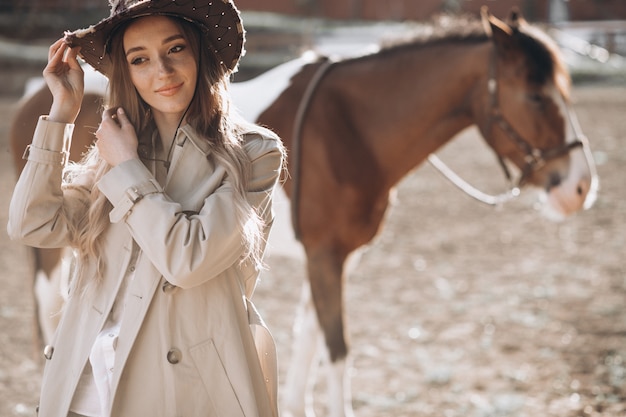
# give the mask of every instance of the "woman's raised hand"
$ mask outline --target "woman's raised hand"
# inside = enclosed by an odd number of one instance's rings
[[[63,39],[59,39],[49,48],[48,63],[43,72],[43,76],[53,96],[53,102],[49,116],[49,120],[58,122],[69,123],[73,123],[79,113],[82,102],[84,91],[84,73],[77,59],[79,48],[71,48],[65,43]]]
[[[107,110],[103,114],[102,121],[96,133],[96,145],[100,155],[109,165],[114,166],[129,159],[138,158],[138,140],[133,126],[127,117],[123,109],[121,107]]]

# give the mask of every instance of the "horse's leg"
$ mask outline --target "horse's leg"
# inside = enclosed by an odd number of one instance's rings
[[[63,307],[66,302],[74,264],[72,249],[68,247],[61,249],[45,249],[31,248],[35,259],[34,279],[33,283],[35,331],[34,339],[35,341],[36,357],[41,357],[41,348],[50,342],[59,323]]]
[[[34,284],[34,290],[37,307],[37,313],[38,323],[40,330],[42,344],[48,344],[52,338],[58,324],[60,312],[62,308],[64,300],[61,296],[59,289],[61,276],[60,267],[53,270],[49,276],[42,270],[37,271]]]
[[[308,265],[308,273],[312,296],[318,319],[324,335],[325,345],[325,359],[327,363],[328,389],[328,417],[353,417],[350,387],[346,372],[348,349],[344,332],[343,303],[343,270],[345,258],[332,248],[323,250],[313,255],[309,254]]]
[[[283,416],[288,417],[313,417],[313,391],[315,384],[315,378],[318,362],[314,362],[318,346],[323,340],[312,302],[309,283],[305,281],[293,329],[294,340],[292,347],[292,355],[286,381],[283,402]]]

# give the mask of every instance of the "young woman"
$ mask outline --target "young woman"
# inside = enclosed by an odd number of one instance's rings
[[[102,416],[277,416],[275,345],[250,301],[262,263],[264,244],[272,222],[272,192],[279,179],[284,157],[282,144],[271,132],[237,119],[230,111],[227,89],[229,75],[235,70],[243,47],[243,30],[238,12],[232,2],[222,0],[197,4],[192,0],[130,0],[114,3],[110,17],[89,28],[71,33],[51,45],[44,77],[54,97],[49,115],[41,117],[26,156],[28,160],[11,199],[8,229],[11,238],[35,247],[74,247],[75,258],[70,295],[53,341],[44,351],[46,359],[39,410],[40,417]],[[73,126],[83,98],[83,74],[76,55],[109,77],[109,93],[94,145],[79,164],[66,164]]]

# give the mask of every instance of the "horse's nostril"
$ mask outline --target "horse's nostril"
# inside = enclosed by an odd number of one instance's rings
[[[591,185],[590,181],[586,178],[583,178],[577,183],[576,192],[578,196],[582,197],[586,196],[589,191],[590,191]]]

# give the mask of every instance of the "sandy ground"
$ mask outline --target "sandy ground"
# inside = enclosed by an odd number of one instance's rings
[[[591,141],[601,180],[601,192],[594,207],[560,223],[548,222],[535,208],[535,196],[530,192],[498,209],[484,206],[459,192],[429,166],[420,167],[399,184],[395,204],[389,213],[384,230],[346,283],[348,330],[351,338],[353,403],[357,416],[538,417],[626,416],[626,270],[623,259],[626,254],[626,146],[626,86],[587,85],[574,88],[574,105],[584,130]],[[0,417],[35,415],[42,361],[34,352],[31,337],[33,308],[30,292],[30,269],[26,249],[7,240],[5,228],[9,196],[15,181],[6,136],[16,98],[0,96],[0,194],[0,270]],[[290,259],[271,257],[270,268],[260,285],[255,299],[277,339],[282,380],[289,364],[293,319],[303,280],[303,265]],[[444,150],[441,157],[464,175],[492,190],[502,183],[500,170],[473,131],[469,131]],[[317,408],[323,416],[324,391],[319,387],[316,399]]]

